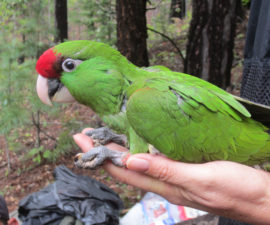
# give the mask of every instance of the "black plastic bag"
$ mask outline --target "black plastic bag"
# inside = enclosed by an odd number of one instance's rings
[[[73,216],[86,225],[104,224],[110,224],[115,225],[119,224],[119,212],[123,207],[122,201],[116,193],[105,185],[87,176],[76,175],[64,166],[58,166],[53,173],[56,181],[38,192],[32,194],[23,199],[20,203],[19,208],[19,218],[23,221],[23,225],[37,225],[41,224],[43,225],[47,224],[54,225],[59,224],[62,219],[67,215]]]

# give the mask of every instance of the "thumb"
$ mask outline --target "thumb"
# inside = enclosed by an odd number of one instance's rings
[[[176,182],[181,180],[181,184],[183,182],[186,177],[188,173],[187,169],[192,169],[190,166],[192,165],[171,160],[162,156],[147,154],[136,154],[129,157],[126,163],[127,168],[134,171],[144,173],[152,177],[159,179],[159,180],[173,184],[180,184]]]

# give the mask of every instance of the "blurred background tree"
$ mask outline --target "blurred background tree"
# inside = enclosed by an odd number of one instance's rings
[[[117,24],[117,46],[118,50],[137,66],[149,66],[148,56],[147,49],[147,38],[146,15],[146,6],[147,0],[139,0],[135,1],[129,0],[116,0]]]
[[[55,0],[55,13],[54,11],[55,19],[55,29],[56,29],[54,42],[63,42],[63,41],[68,39],[68,21],[67,0]]]
[[[184,72],[200,77],[225,89],[230,85],[232,63],[233,61],[233,56],[234,40],[236,31],[237,11],[241,4],[241,0],[231,0],[227,1],[217,0],[206,0],[200,1],[193,0],[192,5],[193,13],[188,36],[187,51]]]

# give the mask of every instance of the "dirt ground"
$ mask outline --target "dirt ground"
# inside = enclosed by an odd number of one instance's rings
[[[4,195],[10,212],[17,209],[20,200],[24,197],[31,193],[38,191],[52,182],[53,182],[53,170],[59,165],[63,164],[72,171],[77,174],[86,175],[91,177],[104,183],[118,193],[125,204],[125,208],[131,207],[137,200],[141,198],[142,191],[131,186],[119,182],[111,177],[106,171],[101,168],[94,170],[88,170],[76,168],[73,162],[73,158],[80,150],[75,146],[68,155],[63,156],[53,163],[45,163],[37,164],[33,163],[31,159],[25,160],[21,160],[26,151],[28,151],[34,145],[35,129],[31,129],[26,132],[30,133],[28,136],[16,141],[22,143],[22,148],[25,148],[25,151],[20,151],[20,154],[9,150],[9,156],[11,165],[11,169],[8,173],[7,166],[7,156],[5,150],[5,140],[0,136],[0,155],[0,194]],[[65,113],[69,114],[75,110],[78,112],[82,120],[85,124],[89,124],[89,120],[93,119],[94,115],[90,110],[83,106],[76,104],[74,104],[65,110]],[[56,137],[61,127],[58,123],[54,123],[50,128],[50,135],[55,136]],[[46,144],[48,146],[51,144],[49,139],[43,136],[42,139],[42,144]],[[69,136],[72,138],[72,132]]]

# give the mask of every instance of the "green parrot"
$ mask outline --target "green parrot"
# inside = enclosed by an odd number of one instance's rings
[[[236,97],[208,82],[187,74],[174,72],[163,66],[155,66],[147,68],[139,68],[131,63],[116,50],[105,44],[97,42],[80,40],[62,43],[49,49],[42,54],[36,64],[36,69],[39,74],[37,82],[37,90],[39,98],[46,104],[52,105],[51,101],[60,102],[69,102],[76,101],[89,107],[96,112],[108,127],[95,129],[86,133],[101,144],[87,153],[82,153],[77,156],[75,164],[85,168],[94,168],[102,164],[109,157],[115,165],[125,166],[126,153],[111,150],[104,146],[108,142],[113,141],[119,143],[128,143],[131,154],[151,152],[158,152],[172,159],[186,162],[199,163],[216,160],[228,160],[250,165],[258,164],[269,160],[270,154],[270,136],[268,127],[252,118],[250,113],[239,101],[252,109],[260,109],[269,113],[269,108]]]

